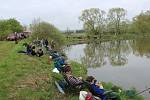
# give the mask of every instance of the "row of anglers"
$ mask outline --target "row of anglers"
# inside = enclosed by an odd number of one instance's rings
[[[85,79],[82,79],[82,77],[76,77],[71,73],[73,72],[72,67],[76,67],[68,64],[67,63],[65,59],[66,58],[65,55],[60,53],[56,51],[51,51],[49,58],[54,61],[54,65],[55,69],[54,68],[53,72],[58,72],[55,70],[58,70],[59,74],[62,74],[64,79],[57,81],[55,81],[55,83],[59,91],[64,94],[65,93],[68,91],[71,92],[78,92],[79,94],[79,100],[121,100],[119,94],[119,92],[115,92],[111,90],[107,91],[103,88],[102,84],[97,82],[97,81],[93,76],[89,76]],[[82,91],[86,89],[87,91]]]
[[[38,47],[37,47],[31,43],[30,44],[26,43],[25,43],[22,45],[26,47],[26,50],[21,50],[17,52],[19,53],[23,53],[29,55],[40,57],[44,55],[43,49]]]
[[[46,51],[52,51],[53,48],[54,50],[55,44],[53,40],[52,39],[50,46],[48,40],[47,39],[43,39],[41,40],[34,40],[33,42],[29,43],[25,43],[22,45],[26,47],[26,50],[22,51],[23,50],[17,52],[20,53],[24,53],[28,55],[36,56],[40,57],[44,55],[44,53],[43,49],[45,48]]]
[[[48,44],[47,40],[43,45],[48,52],[50,61],[53,60],[55,69],[52,71],[59,73],[63,75],[64,79],[57,81],[55,81],[55,83],[60,92],[64,94],[65,92],[69,91],[73,92],[76,91],[79,93],[79,100],[120,100],[119,92],[121,92],[121,90],[117,88],[117,92],[115,88],[109,91],[104,89],[101,83],[98,83],[96,79],[92,76],[88,76],[86,79],[82,79],[82,77],[76,77],[72,75],[72,67],[76,67],[75,66],[71,66],[66,62],[66,58],[67,58],[65,54],[61,53],[58,52],[53,50],[52,47],[54,47],[54,42],[52,41],[53,46],[49,45]],[[24,53],[28,55],[36,56],[40,57],[44,55],[44,51],[43,50],[44,48],[37,46],[36,47],[34,43],[27,44],[29,43],[25,43],[22,45],[26,47],[26,50],[24,51],[18,51],[18,53]],[[134,91],[131,90],[127,91],[127,96],[132,96],[134,97],[136,95]],[[90,91],[82,91],[86,89],[86,90],[88,89]],[[144,92],[141,92],[137,94],[140,94]],[[149,87],[146,91],[150,89]],[[113,90],[114,90],[116,91],[114,92]]]

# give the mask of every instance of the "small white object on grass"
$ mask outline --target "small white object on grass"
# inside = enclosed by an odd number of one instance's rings
[[[52,59],[52,56],[49,56],[50,59]]]
[[[56,69],[58,68],[55,68],[51,71],[53,72],[58,73],[60,72]]]

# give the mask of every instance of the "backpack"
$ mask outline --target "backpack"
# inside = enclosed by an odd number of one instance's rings
[[[94,99],[92,93],[88,92],[86,96],[86,99],[84,100],[93,100]]]

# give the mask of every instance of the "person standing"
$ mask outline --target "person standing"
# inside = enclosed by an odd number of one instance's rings
[[[48,47],[48,41],[49,40],[45,39],[45,46]]]
[[[18,40],[17,33],[15,31],[14,36],[15,44],[18,44]]]
[[[53,39],[51,42],[51,49],[55,50],[54,49],[55,47],[55,43]]]

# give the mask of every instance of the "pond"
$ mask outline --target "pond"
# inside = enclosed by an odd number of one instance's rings
[[[97,80],[107,82],[111,82],[122,87],[126,89],[131,89],[129,88],[135,87],[139,92],[145,89],[150,87],[150,38],[138,38],[140,39],[128,40],[119,40],[103,42],[92,42],[85,44],[81,44],[71,45],[65,48],[65,52],[67,55],[69,60],[73,60],[83,64],[87,67],[88,73],[88,75],[92,75],[92,76],[96,77]],[[141,94],[145,96],[145,100],[150,100],[150,94],[148,94],[148,92]]]

